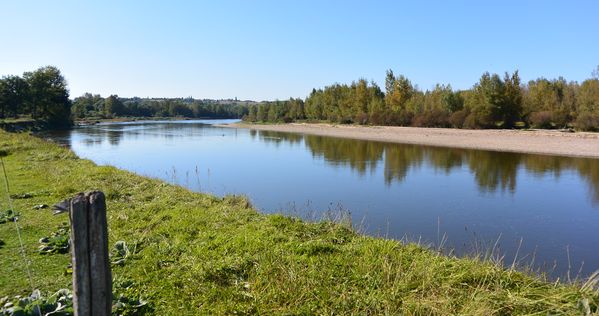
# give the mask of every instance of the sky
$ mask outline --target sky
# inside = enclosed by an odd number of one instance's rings
[[[569,80],[584,81],[599,64],[599,1],[523,1],[350,1],[326,0],[220,1],[56,1],[0,0],[0,75],[19,75],[46,65],[58,66],[67,80],[72,98],[88,92],[125,97],[185,97],[221,99],[230,98],[261,100],[286,99],[290,97],[306,97],[312,89],[336,83],[349,83],[362,78],[376,82],[383,88],[386,69],[406,76],[422,90],[431,89],[437,83],[449,84],[458,89],[467,89],[477,82],[483,72],[501,73],[518,69],[524,82],[538,77],[555,78],[562,76]]]

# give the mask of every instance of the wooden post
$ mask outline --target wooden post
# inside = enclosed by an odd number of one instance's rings
[[[112,280],[109,262],[108,245],[108,239],[105,197],[103,193],[99,191],[81,193],[71,199],[69,212],[71,225],[71,251],[73,270],[73,299],[75,315],[84,316],[107,316],[111,314],[112,298]]]

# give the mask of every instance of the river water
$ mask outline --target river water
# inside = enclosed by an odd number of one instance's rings
[[[115,123],[80,127],[67,131],[49,133],[46,137],[67,145],[78,155],[103,165],[111,165],[143,175],[160,178],[195,190],[219,195],[232,194],[246,194],[258,209],[266,213],[283,213],[316,220],[325,217],[340,217],[351,218],[353,225],[366,234],[414,241],[460,255],[477,253],[483,255],[503,256],[506,265],[532,266],[554,277],[585,277],[599,268],[599,159],[589,159],[396,144],[286,133],[217,127],[211,124],[232,122],[220,120]]]

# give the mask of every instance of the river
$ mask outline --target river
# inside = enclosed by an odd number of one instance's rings
[[[587,276],[599,268],[599,159],[591,159],[406,145],[308,135],[217,127],[212,125],[233,121],[213,120],[189,121],[151,121],[103,124],[78,127],[69,131],[51,132],[44,136],[70,147],[77,155],[103,165],[110,165],[187,187],[192,190],[220,195],[243,194],[248,196],[256,208],[266,213],[282,213],[314,220],[325,218],[351,218],[353,225],[366,234],[419,242],[436,249],[461,255],[477,253],[484,256],[504,257],[505,265],[531,266],[554,277],[571,278]]]

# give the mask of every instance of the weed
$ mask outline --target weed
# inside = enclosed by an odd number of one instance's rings
[[[63,223],[56,231],[52,232],[50,236],[44,237],[39,240],[40,245],[38,248],[39,254],[61,254],[68,253],[70,246],[69,226]]]
[[[19,219],[20,213],[9,209],[9,210],[4,211],[0,211],[0,224],[4,224],[4,223],[17,221]]]

